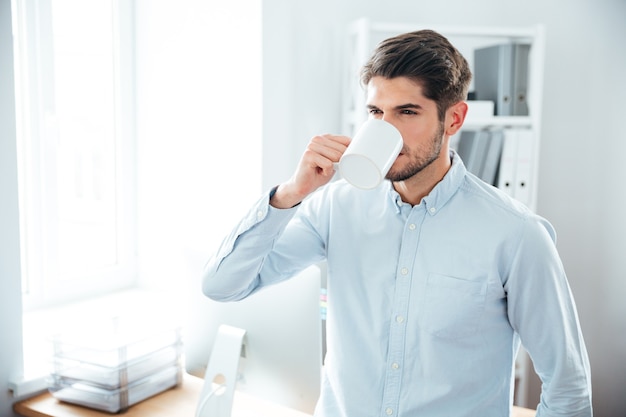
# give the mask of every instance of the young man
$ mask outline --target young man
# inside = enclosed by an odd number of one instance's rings
[[[326,259],[328,267],[327,351],[321,395],[315,416],[332,417],[357,416],[502,417],[510,414],[515,356],[521,339],[544,383],[537,416],[589,417],[592,413],[588,359],[570,289],[554,243],[556,235],[550,223],[468,172],[457,155],[449,146],[449,138],[461,128],[467,111],[466,97],[471,75],[466,61],[444,37],[430,30],[396,36],[381,43],[362,71],[370,116],[392,123],[403,135],[404,146],[382,185],[371,191],[358,190],[342,180],[330,182],[337,162],[350,142],[348,137],[329,135],[316,136],[310,141],[293,176],[262,198],[225,241],[206,267],[202,288],[206,296],[223,301],[242,299],[265,286],[284,280],[310,265]]]

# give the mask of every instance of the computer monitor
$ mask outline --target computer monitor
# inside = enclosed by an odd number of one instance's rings
[[[220,325],[229,325],[246,331],[244,346],[239,363],[240,368],[236,389],[303,412],[312,413],[319,396],[322,362],[322,324],[320,314],[320,287],[322,279],[322,270],[315,264],[289,280],[265,288],[241,301],[233,302],[216,302],[202,295],[199,286],[191,301],[190,312],[184,331],[185,367],[189,373],[203,377]]]

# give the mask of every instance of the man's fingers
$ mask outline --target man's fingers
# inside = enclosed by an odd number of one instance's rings
[[[345,151],[350,141],[348,137],[343,136],[325,135],[322,135],[313,137],[308,147],[312,151],[321,155],[327,158],[332,162],[337,162],[341,157]]]

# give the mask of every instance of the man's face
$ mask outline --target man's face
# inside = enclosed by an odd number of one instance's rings
[[[382,77],[373,77],[367,85],[367,105],[370,118],[383,119],[396,127],[402,135],[404,143],[400,153],[387,175],[387,179],[394,181],[403,181],[410,178],[427,167],[440,156],[444,138],[444,124],[438,118],[436,102],[423,96],[421,85],[405,77],[398,77],[390,79]]]

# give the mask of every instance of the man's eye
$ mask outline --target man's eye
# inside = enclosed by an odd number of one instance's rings
[[[403,109],[401,112],[402,114],[407,115],[416,115],[417,113],[415,111],[407,109]]]
[[[382,112],[381,110],[377,109],[369,109],[369,114],[373,114],[371,115],[377,114],[381,114]]]

